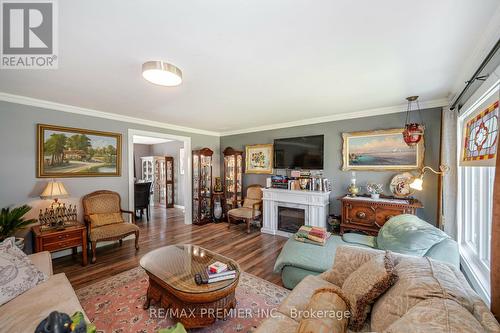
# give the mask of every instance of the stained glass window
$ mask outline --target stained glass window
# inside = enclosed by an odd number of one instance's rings
[[[499,100],[496,100],[488,105],[487,107],[466,121],[464,128],[464,142],[462,158],[462,163],[472,165],[486,165],[480,161],[489,163],[490,159],[494,163],[497,151],[498,133]]]

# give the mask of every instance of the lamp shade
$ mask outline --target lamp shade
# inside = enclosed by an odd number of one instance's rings
[[[40,197],[43,199],[54,199],[68,196],[69,194],[65,188],[62,182],[56,181],[50,181],[46,186],[43,192],[41,193]]]
[[[410,187],[416,190],[421,191],[423,190],[423,177],[416,177],[410,185]]]

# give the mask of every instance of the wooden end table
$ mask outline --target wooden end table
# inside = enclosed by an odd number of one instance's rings
[[[173,309],[172,314],[179,321],[187,328],[197,328],[211,325],[218,318],[223,319],[229,315],[231,310],[236,306],[235,290],[239,280],[240,272],[239,266],[235,261],[210,251],[194,245],[188,244],[184,245],[173,245],[160,248],[152,251],[143,256],[140,261],[140,265],[147,272],[149,279],[149,286],[147,292],[147,299],[144,305],[144,309],[149,308],[151,300],[157,301],[161,307]],[[206,270],[207,266],[216,261],[228,263],[235,267],[236,275],[234,279],[207,284],[197,285],[194,279],[194,275]]]
[[[55,252],[71,248],[74,254],[76,254],[78,245],[82,247],[82,265],[86,266],[88,262],[87,255],[87,231],[85,225],[81,224],[72,226],[68,226],[61,230],[54,229],[42,231],[40,225],[31,227],[35,237],[35,252],[47,251],[51,252]]]

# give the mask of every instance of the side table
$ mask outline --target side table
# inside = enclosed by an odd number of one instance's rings
[[[82,247],[82,265],[86,266],[88,262],[87,255],[87,231],[85,225],[79,224],[80,225],[69,226],[62,230],[52,229],[54,230],[44,230],[42,231],[39,225],[31,227],[35,238],[35,252],[47,251],[51,252],[55,252],[71,248],[74,254],[76,254],[78,245]]]

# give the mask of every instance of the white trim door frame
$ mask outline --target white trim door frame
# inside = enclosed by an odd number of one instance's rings
[[[134,135],[166,139],[174,140],[183,142],[185,151],[187,152],[191,152],[191,137],[181,136],[165,133],[154,132],[132,129],[128,129],[128,167],[129,197],[129,210],[134,212],[134,170],[133,166],[135,162],[134,159],[134,154],[133,139]],[[184,156],[185,173],[184,182],[184,208],[185,224],[192,224],[192,203],[191,199],[192,193],[192,184],[191,179],[192,175],[191,161],[191,153],[186,153]]]

